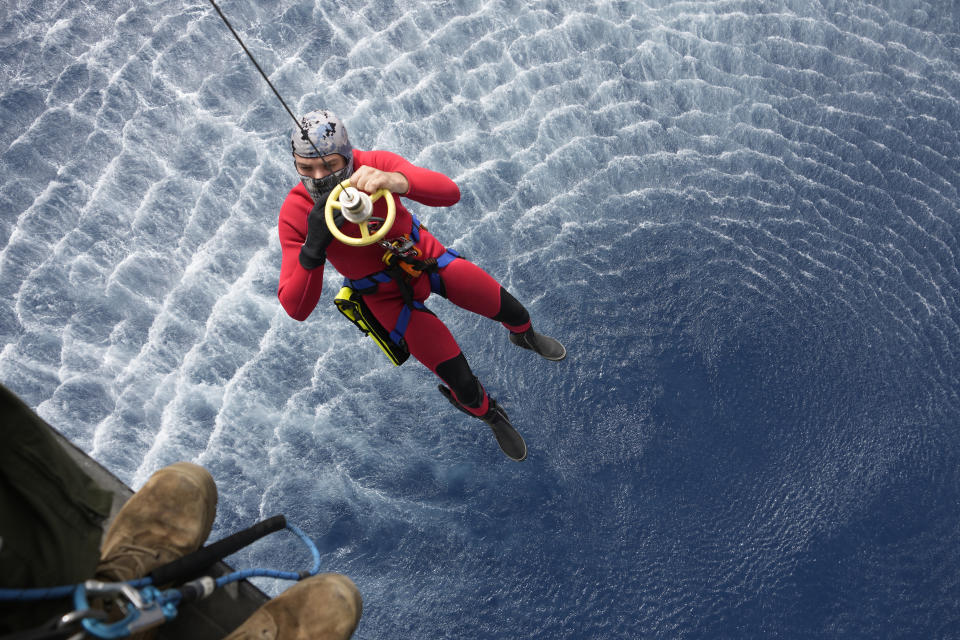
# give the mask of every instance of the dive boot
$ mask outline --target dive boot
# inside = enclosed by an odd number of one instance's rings
[[[217,501],[217,490],[211,474],[200,466],[187,462],[179,462],[156,471],[143,487],[126,502],[117,514],[102,541],[101,556],[96,572],[96,579],[107,582],[129,581],[143,577],[159,567],[198,549],[209,535],[214,520]]]
[[[351,637],[359,622],[362,612],[362,598],[355,584],[343,574],[327,573],[314,576],[297,583],[256,610],[244,623],[224,639],[229,640],[345,640]]]
[[[513,427],[505,411],[493,398],[488,396],[489,409],[483,416],[477,416],[469,411],[457,401],[450,389],[443,385],[439,385],[438,389],[455,407],[472,417],[480,419],[490,426],[502,451],[509,457],[515,461],[522,461],[526,458],[527,450],[525,443],[522,437]]]
[[[566,349],[559,341],[551,337],[539,334],[531,327],[523,333],[517,333],[511,332],[509,338],[512,343],[523,348],[531,350],[548,360],[557,361],[562,360],[566,355]]]

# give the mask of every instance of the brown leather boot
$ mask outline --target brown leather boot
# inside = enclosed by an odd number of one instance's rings
[[[141,578],[157,568],[198,549],[209,535],[215,515],[217,499],[217,489],[210,473],[198,465],[187,462],[179,462],[156,471],[143,487],[130,498],[119,511],[103,539],[101,547],[101,558],[96,571],[96,579],[107,582],[126,581]]]
[[[327,573],[311,577],[297,583],[281,594],[265,604],[224,640],[346,640],[351,637],[359,622],[362,612],[362,598],[355,584],[343,574]]]

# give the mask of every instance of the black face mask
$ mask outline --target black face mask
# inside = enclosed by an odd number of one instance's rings
[[[325,201],[331,191],[341,182],[349,178],[352,174],[352,158],[344,168],[321,178],[312,178],[301,175],[300,177],[301,181],[315,203]]]

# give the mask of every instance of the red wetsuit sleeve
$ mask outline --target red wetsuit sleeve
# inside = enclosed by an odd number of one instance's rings
[[[397,194],[425,205],[436,207],[453,205],[460,200],[460,192],[456,183],[444,174],[417,166],[395,153],[380,150],[362,152],[354,149],[355,159],[362,164],[371,166],[384,171],[401,173],[406,177],[410,187],[406,194]]]
[[[307,219],[312,203],[302,185],[298,185],[290,193],[281,208],[278,225],[282,254],[281,268],[278,289],[278,298],[285,311],[296,320],[303,321],[308,317],[318,303],[322,290],[324,265],[308,271],[299,263],[299,253],[306,236]]]

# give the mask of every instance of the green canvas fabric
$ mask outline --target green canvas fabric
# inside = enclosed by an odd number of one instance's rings
[[[29,588],[75,584],[92,577],[98,562],[103,523],[109,514],[112,500],[110,493],[98,487],[67,453],[56,439],[52,428],[6,387],[0,384],[0,588]],[[52,615],[72,610],[70,603],[61,601],[36,605],[18,603],[0,605],[0,633],[44,622]]]

